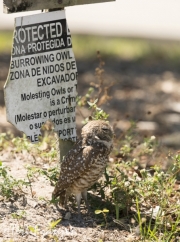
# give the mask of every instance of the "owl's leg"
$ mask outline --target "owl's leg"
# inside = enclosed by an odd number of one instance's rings
[[[67,202],[68,204],[69,197],[71,193],[67,188],[65,197],[64,202],[64,206],[67,210],[68,207]]]
[[[81,220],[80,205],[81,199],[81,193],[76,193],[78,194],[75,194],[76,201],[78,206],[78,220]]]
[[[87,190],[83,190],[85,191],[81,192],[82,196],[83,200],[84,199],[86,206],[88,210],[88,214],[90,211],[89,204],[87,198]]]

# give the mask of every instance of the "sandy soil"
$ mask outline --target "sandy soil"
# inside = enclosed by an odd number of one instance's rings
[[[0,241],[18,242],[49,241],[92,241],[96,242],[101,241],[137,241],[139,237],[115,223],[110,218],[108,221],[107,228],[101,226],[103,220],[96,215],[94,213],[95,208],[91,208],[91,212],[88,214],[83,202],[81,207],[82,215],[82,220],[78,221],[76,206],[71,201],[69,204],[69,211],[61,207],[57,207],[50,203],[53,188],[48,180],[42,176],[34,175],[33,178],[30,178],[31,186],[24,187],[18,191],[16,196],[11,198],[10,200],[0,196]],[[10,168],[9,174],[18,180],[21,179],[25,181],[29,181],[27,175],[27,166],[32,166],[40,167],[46,170],[52,165],[43,163],[37,156],[36,163],[32,156],[25,151],[17,153],[9,147],[6,150],[0,151],[0,159],[4,165]],[[51,223],[60,219],[60,221],[55,227],[51,228]],[[16,217],[12,217],[14,213]]]

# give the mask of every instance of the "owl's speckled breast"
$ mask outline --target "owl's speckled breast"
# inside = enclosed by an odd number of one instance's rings
[[[91,169],[88,170],[79,178],[74,181],[69,190],[73,193],[75,194],[83,190],[85,190],[91,187],[102,175],[104,171],[108,161],[108,157],[102,157],[102,156],[100,153],[99,155],[95,160],[94,164],[89,168]]]

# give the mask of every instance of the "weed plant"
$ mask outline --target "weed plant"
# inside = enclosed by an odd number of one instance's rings
[[[5,198],[13,200],[13,199],[17,199],[18,196],[26,194],[25,193],[23,189],[23,188],[28,186],[30,185],[29,182],[22,179],[16,179],[12,176],[9,173],[9,169],[3,165],[3,164],[0,160],[0,195]]]

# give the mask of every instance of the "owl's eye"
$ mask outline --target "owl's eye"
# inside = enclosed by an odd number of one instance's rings
[[[103,131],[108,131],[110,129],[106,128],[102,128]]]

